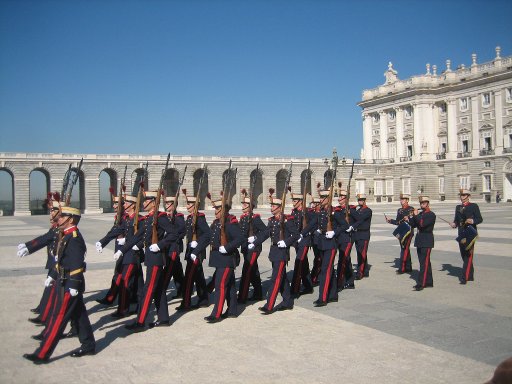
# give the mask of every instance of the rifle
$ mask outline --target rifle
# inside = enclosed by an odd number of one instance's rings
[[[254,191],[257,178],[259,171],[259,163],[257,163],[256,173],[255,171],[254,177],[251,177],[250,183],[249,198],[250,199],[248,217],[248,235],[253,237],[254,233],[253,222],[252,218],[253,214],[253,203]]]
[[[71,168],[72,166],[73,165],[69,164],[68,170],[67,170],[63,179],[63,183],[60,196],[63,197],[65,197],[66,189],[67,185],[68,185],[71,172]]]
[[[290,162],[290,165],[288,171],[287,178],[286,178],[281,201],[281,205],[280,224],[279,222],[280,228],[280,240],[284,240],[285,238],[285,221],[284,219],[285,215],[284,211],[285,207],[286,195],[290,187],[289,187],[292,171],[292,162]]]
[[[152,241],[151,239],[152,244],[156,244],[158,241],[158,217],[160,205],[161,195],[163,191],[163,184],[166,172],[167,171],[170,158],[170,151],[167,157],[166,164],[161,176],[159,187],[157,191],[157,194],[155,202],[155,209],[153,217],[152,228]]]
[[[125,168],[123,177],[121,180],[119,192],[118,197],[118,205],[116,215],[115,225],[118,226],[120,225],[124,211],[124,207],[122,201],[123,195],[126,191],[126,188],[125,183],[126,179],[127,165],[125,165]]]
[[[225,206],[227,199],[227,197],[230,191],[231,181],[231,173],[232,161],[230,158],[229,165],[228,170],[227,170],[225,179],[223,181],[223,188],[221,192],[222,196],[221,208],[221,212],[219,220],[220,224],[220,245],[223,246],[227,244],[227,237],[225,229]]]
[[[201,189],[204,179],[204,177],[207,172],[207,166],[205,166],[199,182],[198,188],[197,190],[195,203],[193,213],[191,229],[192,229],[192,241],[197,241],[197,217],[200,199],[200,193]]]
[[[307,205],[306,207],[307,201],[307,188],[308,182],[310,179],[310,161],[308,161],[308,165],[306,177],[304,178],[303,191],[302,210],[303,214],[302,221],[302,229],[305,229],[307,226]]]
[[[332,214],[332,203],[334,192],[334,185],[336,178],[337,169],[338,163],[338,159],[337,154],[335,148],[333,151],[333,157],[331,162],[333,170],[332,178],[330,188],[330,193],[328,199],[328,218],[326,231],[333,231]]]
[[[66,189],[65,202],[66,206],[69,206],[70,204],[72,193],[73,188],[77,181],[79,176],[79,173],[81,169],[83,161],[83,158],[82,158],[76,171],[74,171],[73,178],[69,184],[69,177],[70,171],[67,178],[68,184],[67,182]]]
[[[174,210],[171,219],[171,223],[173,223],[174,224],[177,211],[179,194],[180,194],[180,190],[184,182],[185,176],[187,169],[187,165],[186,165],[181,178],[179,182],[177,190],[175,195],[174,206]]]
[[[350,186],[353,175],[355,160],[352,161],[351,171],[348,184],[346,202],[346,208],[345,217],[347,224],[349,223],[350,209],[349,201],[350,199]]]
[[[139,188],[138,187],[137,198],[135,208],[134,222],[133,227],[134,225],[134,233],[137,233],[138,229],[138,219],[140,211],[140,207],[142,198],[144,191],[144,180],[145,176],[147,173],[148,166],[148,162],[146,162],[145,168],[142,173],[143,174],[139,174],[138,180],[140,179],[140,181],[138,181]],[[134,189],[136,186],[135,184]]]

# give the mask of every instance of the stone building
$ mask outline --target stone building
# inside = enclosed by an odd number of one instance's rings
[[[362,108],[364,149],[361,156],[366,164],[374,164],[375,174],[368,180],[370,188],[377,200],[395,198],[398,191],[415,194],[424,193],[437,200],[452,199],[459,188],[469,188],[473,193],[473,199],[489,201],[499,192],[506,201],[512,198],[512,56],[501,57],[501,49],[497,46],[494,61],[478,64],[476,54],[472,54],[472,63],[468,68],[463,65],[452,70],[450,60],[446,60],[446,69],[439,74],[436,65],[427,64],[425,74],[401,80],[390,62],[385,73],[385,83],[377,88],[363,91],[362,101],[357,104]]]

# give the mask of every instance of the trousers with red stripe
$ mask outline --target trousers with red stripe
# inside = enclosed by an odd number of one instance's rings
[[[321,302],[327,302],[328,300],[337,299],[338,297],[338,293],[334,267],[334,262],[336,254],[336,250],[334,247],[333,249],[323,250],[322,253],[322,261],[321,270],[319,278],[319,296],[318,300]]]
[[[104,298],[106,300],[110,303],[113,303],[117,297],[120,290],[122,275],[123,266],[122,262],[122,258],[119,258],[116,262],[114,273],[113,278],[112,276],[111,286],[106,294]]]
[[[212,317],[218,318],[222,315],[224,302],[227,302],[227,314],[237,316],[237,297],[236,293],[234,269],[225,267],[216,267],[215,280],[214,307],[211,314]]]
[[[194,289],[194,283],[195,285],[198,298],[198,302],[208,302],[208,293],[202,263],[198,257],[195,261],[188,259],[186,265],[184,287],[183,295],[183,299],[180,306],[187,309],[191,308],[192,304],[192,297]]]
[[[70,320],[74,321],[77,327],[79,341],[80,341],[83,350],[90,350],[95,348],[95,340],[84,302],[82,292],[75,296],[71,296],[68,290],[58,285],[55,297],[56,301],[51,317],[43,336],[43,340],[35,352],[38,358],[43,359],[48,359],[52,354],[59,341],[60,338],[64,331],[67,324]]]
[[[286,270],[286,261],[272,261],[272,274],[271,276],[269,290],[267,294],[267,303],[265,304],[265,308],[271,311],[274,309],[278,293],[281,293],[283,299],[281,304],[286,307],[293,307],[294,301],[291,291],[290,283],[287,277]]]
[[[163,288],[165,292],[169,285],[172,277],[174,279],[174,283],[178,292],[183,291],[184,287],[184,274],[178,251],[172,251],[166,259],[166,264],[164,268],[164,273]]]
[[[367,257],[367,253],[369,242],[369,240],[360,239],[362,240],[356,240],[356,246],[358,266],[357,267],[357,274],[358,278],[368,277],[369,273],[368,262]]]
[[[161,322],[169,322],[169,315],[166,295],[163,286],[163,267],[158,265],[148,266],[146,270],[146,278],[142,294],[142,298],[139,307],[137,321],[140,324],[145,324],[152,302],[154,301],[157,312],[158,320]]]
[[[138,286],[142,287],[143,284],[137,284],[137,280],[141,274],[141,272],[138,265],[134,263],[130,264],[124,264],[123,267],[121,276],[120,287],[119,300],[117,312],[121,314],[127,314],[132,297],[136,294],[136,290]]]
[[[460,252],[463,262],[462,279],[466,281],[470,281],[474,280],[474,269],[473,264],[474,248],[474,244],[469,250],[465,250],[465,245],[462,245],[459,243]]]
[[[354,274],[353,273],[351,257],[351,251],[353,244],[352,242],[342,242],[339,247],[338,250],[339,255],[338,259],[337,272],[337,286],[338,290],[343,289],[344,285],[349,283],[353,283]]]
[[[412,270],[412,264],[410,250],[410,246],[413,236],[411,235],[407,237],[407,238],[403,245],[401,245],[400,262],[399,272],[408,272]]]
[[[249,287],[251,284],[253,287],[253,297],[258,298],[262,297],[262,286],[258,263],[257,259],[260,253],[256,251],[248,251],[248,253],[244,255],[244,261],[243,265],[241,278],[239,286],[238,300],[242,302],[246,301],[248,297]]]
[[[417,283],[419,285],[422,287],[431,286],[433,285],[433,281],[431,264],[430,257],[432,248],[422,247],[424,248],[417,248],[418,259],[420,266]]]
[[[319,250],[317,246],[313,245],[312,247],[314,255],[313,264],[311,271],[311,274],[312,282],[314,285],[318,284],[318,281],[321,269],[321,252],[323,252]]]
[[[293,274],[291,290],[292,294],[296,295],[300,293],[301,285],[303,285],[305,290],[309,291],[313,289],[313,287],[308,257],[307,254],[308,254],[309,246],[302,246],[299,244],[296,249],[296,255]]]

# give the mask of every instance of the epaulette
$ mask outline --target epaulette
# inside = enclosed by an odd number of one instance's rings
[[[179,212],[175,214],[175,216],[182,217],[184,217],[184,214]]]
[[[240,219],[247,217],[249,215],[247,213],[243,213],[240,217]]]
[[[293,215],[287,215],[286,218],[288,220],[294,220],[295,218],[295,216]]]
[[[342,210],[343,209],[339,206],[337,206],[334,208],[335,209],[333,210],[338,212]]]
[[[260,214],[256,213],[255,214],[254,212],[253,217],[260,217]]]
[[[271,221],[275,219],[275,218],[276,217],[272,216],[268,218],[268,221]]]
[[[166,216],[167,214],[168,213],[164,212],[159,211],[158,216],[159,217]]]
[[[140,216],[139,214],[138,221],[142,221],[146,219],[148,216]]]
[[[238,222],[237,218],[235,217],[237,216],[231,215],[230,215],[229,219],[231,224],[237,224]]]
[[[203,212],[198,212],[197,216],[198,214],[198,217],[206,216],[205,215]]]

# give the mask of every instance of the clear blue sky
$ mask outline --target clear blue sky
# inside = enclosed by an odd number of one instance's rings
[[[392,61],[400,79],[424,73],[426,63],[437,64],[439,73],[445,69],[445,59],[452,59],[452,68],[462,63],[470,65],[472,52],[478,53],[478,63],[494,58],[494,47],[500,44],[503,56],[512,55],[511,41],[512,1],[387,1],[383,0],[367,1],[240,1],[129,1],[74,1],[0,1],[0,151],[88,153],[115,153],[219,155],[326,157],[335,145],[340,155],[358,157],[362,144],[361,110],[357,105],[363,89],[383,84],[388,61]]]

